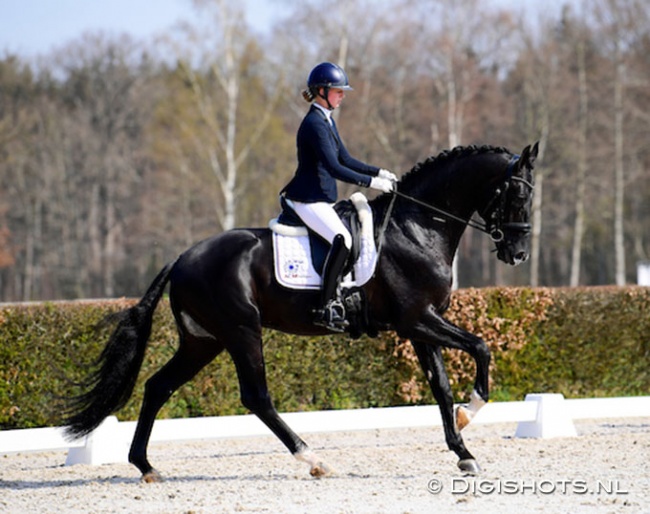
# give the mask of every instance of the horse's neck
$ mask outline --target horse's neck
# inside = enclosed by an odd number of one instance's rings
[[[420,203],[403,198],[398,198],[399,207],[395,209],[396,223],[408,230],[421,233],[417,238],[413,238],[415,243],[419,238],[419,244],[425,247],[434,239],[445,245],[445,251],[453,258],[461,238],[467,227],[466,223],[482,206],[480,202],[484,201],[486,191],[490,189],[499,171],[490,167],[474,165],[469,161],[465,170],[450,178],[428,186],[420,184],[414,192],[405,192],[405,194],[439,210],[431,209]],[[385,214],[379,213],[379,219],[383,219]]]
[[[398,210],[407,218],[411,217],[416,223],[420,224],[423,228],[436,230],[440,228],[441,223],[447,226],[451,225],[454,232],[459,232],[458,238],[466,228],[464,221],[469,221],[476,212],[482,207],[481,200],[483,196],[482,192],[488,187],[485,180],[485,184],[468,182],[462,184],[452,184],[437,188],[433,187],[431,191],[421,190],[413,194],[406,193],[406,196],[420,201],[412,201],[407,198],[398,200],[401,204]]]
[[[449,256],[450,263],[456,251],[461,237],[465,229],[465,225],[426,208],[404,199],[398,199],[399,206],[395,206],[392,211],[389,202],[380,207],[374,206],[373,211],[376,236],[388,240],[408,240],[410,246],[418,247],[418,252],[424,255],[428,254],[431,247],[435,244],[438,250]]]
[[[468,219],[476,212],[484,206],[485,199],[498,181],[502,174],[499,167],[494,160],[489,161],[481,160],[477,157],[475,162],[470,157],[462,172],[457,172],[455,177],[447,182],[444,189],[432,192],[432,204],[437,205],[446,205],[446,210],[463,219]]]

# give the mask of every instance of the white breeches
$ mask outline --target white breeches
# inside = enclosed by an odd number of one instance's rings
[[[345,245],[349,251],[352,246],[352,239],[349,232],[334,209],[333,205],[326,202],[304,203],[294,201],[290,201],[290,205],[306,225],[330,243],[332,243],[335,237],[340,234],[343,236]]]

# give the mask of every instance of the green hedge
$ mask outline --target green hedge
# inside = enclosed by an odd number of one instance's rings
[[[494,288],[455,291],[447,316],[450,320],[484,338],[493,352],[491,379],[493,400],[520,400],[529,392],[557,392],[573,397],[647,395],[650,389],[650,287],[562,289]],[[74,384],[87,374],[102,348],[107,335],[93,328],[106,314],[132,304],[129,300],[98,302],[70,302],[0,306],[0,429],[60,425],[62,400],[78,392]],[[350,340],[342,336],[304,338],[267,330],[264,339],[269,387],[278,411],[291,411],[354,408],[430,403],[432,399],[409,343],[388,332],[375,339]],[[160,417],[184,417],[237,414],[246,412],[240,403],[237,380],[231,360],[224,353],[171,398]],[[167,302],[163,301],[156,312],[153,332],[139,381],[131,401],[117,414],[120,419],[136,419],[142,397],[143,382],[172,356],[176,347],[176,331]],[[452,385],[458,401],[464,401],[472,388],[475,364],[465,354],[457,351],[444,352]]]
[[[505,352],[496,356],[497,366],[495,380],[498,385],[498,394],[507,399],[517,399],[529,392],[559,392],[568,397],[600,397],[650,395],[650,288],[613,288],[564,289],[553,291],[553,302],[549,307],[546,319],[537,323],[530,342],[515,352]]]

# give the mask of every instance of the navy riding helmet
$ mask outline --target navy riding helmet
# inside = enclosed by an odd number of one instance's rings
[[[328,62],[323,62],[312,69],[307,80],[307,89],[303,91],[303,97],[310,102],[318,95],[327,99],[328,89],[335,88],[346,90],[354,90],[349,84],[348,76],[345,71],[338,65]],[[324,94],[320,95],[319,90],[324,87]]]

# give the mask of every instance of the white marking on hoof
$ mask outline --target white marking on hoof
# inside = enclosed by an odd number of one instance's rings
[[[473,390],[470,396],[470,402],[468,406],[468,409],[475,414],[484,406],[486,405],[486,403],[477,392]]]
[[[470,402],[466,405],[460,405],[456,407],[456,413],[455,418],[457,430],[460,431],[468,425],[477,413],[486,403],[474,389],[470,396]]]
[[[317,478],[327,476],[333,473],[333,470],[312,451],[308,449],[294,454],[295,458],[300,461],[305,462],[310,465],[310,475]]]

